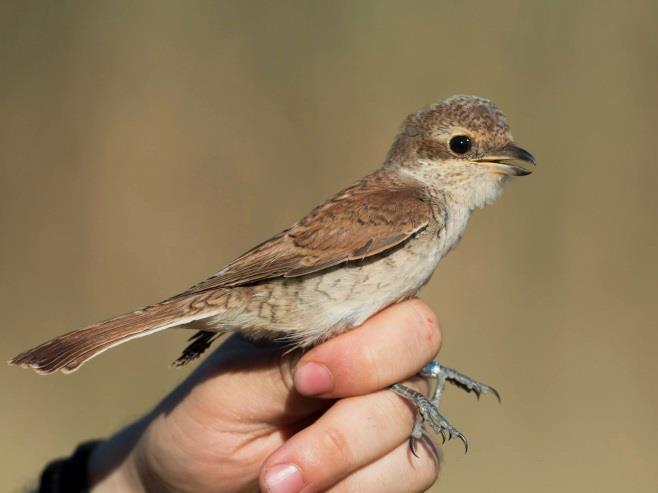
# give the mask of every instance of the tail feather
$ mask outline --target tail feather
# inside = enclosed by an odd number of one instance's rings
[[[209,310],[210,306],[197,299],[176,299],[160,303],[70,332],[39,345],[20,354],[10,360],[10,364],[33,369],[42,374],[48,374],[60,370],[64,373],[73,372],[88,360],[110,348],[132,339],[148,335],[164,329],[192,322],[213,315]]]

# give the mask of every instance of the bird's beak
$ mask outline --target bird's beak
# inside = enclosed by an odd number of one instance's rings
[[[532,171],[516,165],[508,163],[511,161],[520,161],[536,165],[535,159],[531,153],[524,149],[513,144],[509,144],[496,151],[496,152],[476,160],[477,163],[490,167],[491,171],[494,173],[510,176],[524,176],[532,173]]]

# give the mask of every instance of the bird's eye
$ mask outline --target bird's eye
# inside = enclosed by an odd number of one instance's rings
[[[452,151],[457,154],[464,154],[468,152],[472,147],[472,143],[471,139],[467,136],[463,135],[459,135],[451,138],[449,142],[449,146]]]

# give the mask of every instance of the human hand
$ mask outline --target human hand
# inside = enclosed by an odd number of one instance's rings
[[[299,361],[291,354],[282,356],[280,348],[256,346],[238,337],[233,337],[207,359],[148,415],[95,448],[90,461],[90,478],[94,491],[256,492],[260,489],[271,493],[364,491],[401,492],[425,491],[435,480],[438,470],[438,458],[432,444],[425,438],[417,449],[418,459],[412,455],[407,442],[416,416],[413,406],[386,388],[392,384],[409,379],[406,384],[426,393],[428,383],[414,376],[439,351],[441,336],[436,318],[427,306],[419,300],[410,300],[387,308],[359,327],[323,343],[302,356]]]

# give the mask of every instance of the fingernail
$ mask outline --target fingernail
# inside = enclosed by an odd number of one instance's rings
[[[265,474],[265,484],[268,493],[297,493],[303,488],[304,484],[303,478],[301,472],[297,466],[293,464],[281,464],[273,467]]]
[[[294,376],[294,381],[296,389],[303,395],[316,395],[330,392],[334,386],[334,381],[333,376],[327,367],[322,364],[314,362],[307,362],[300,365],[297,369]]]

